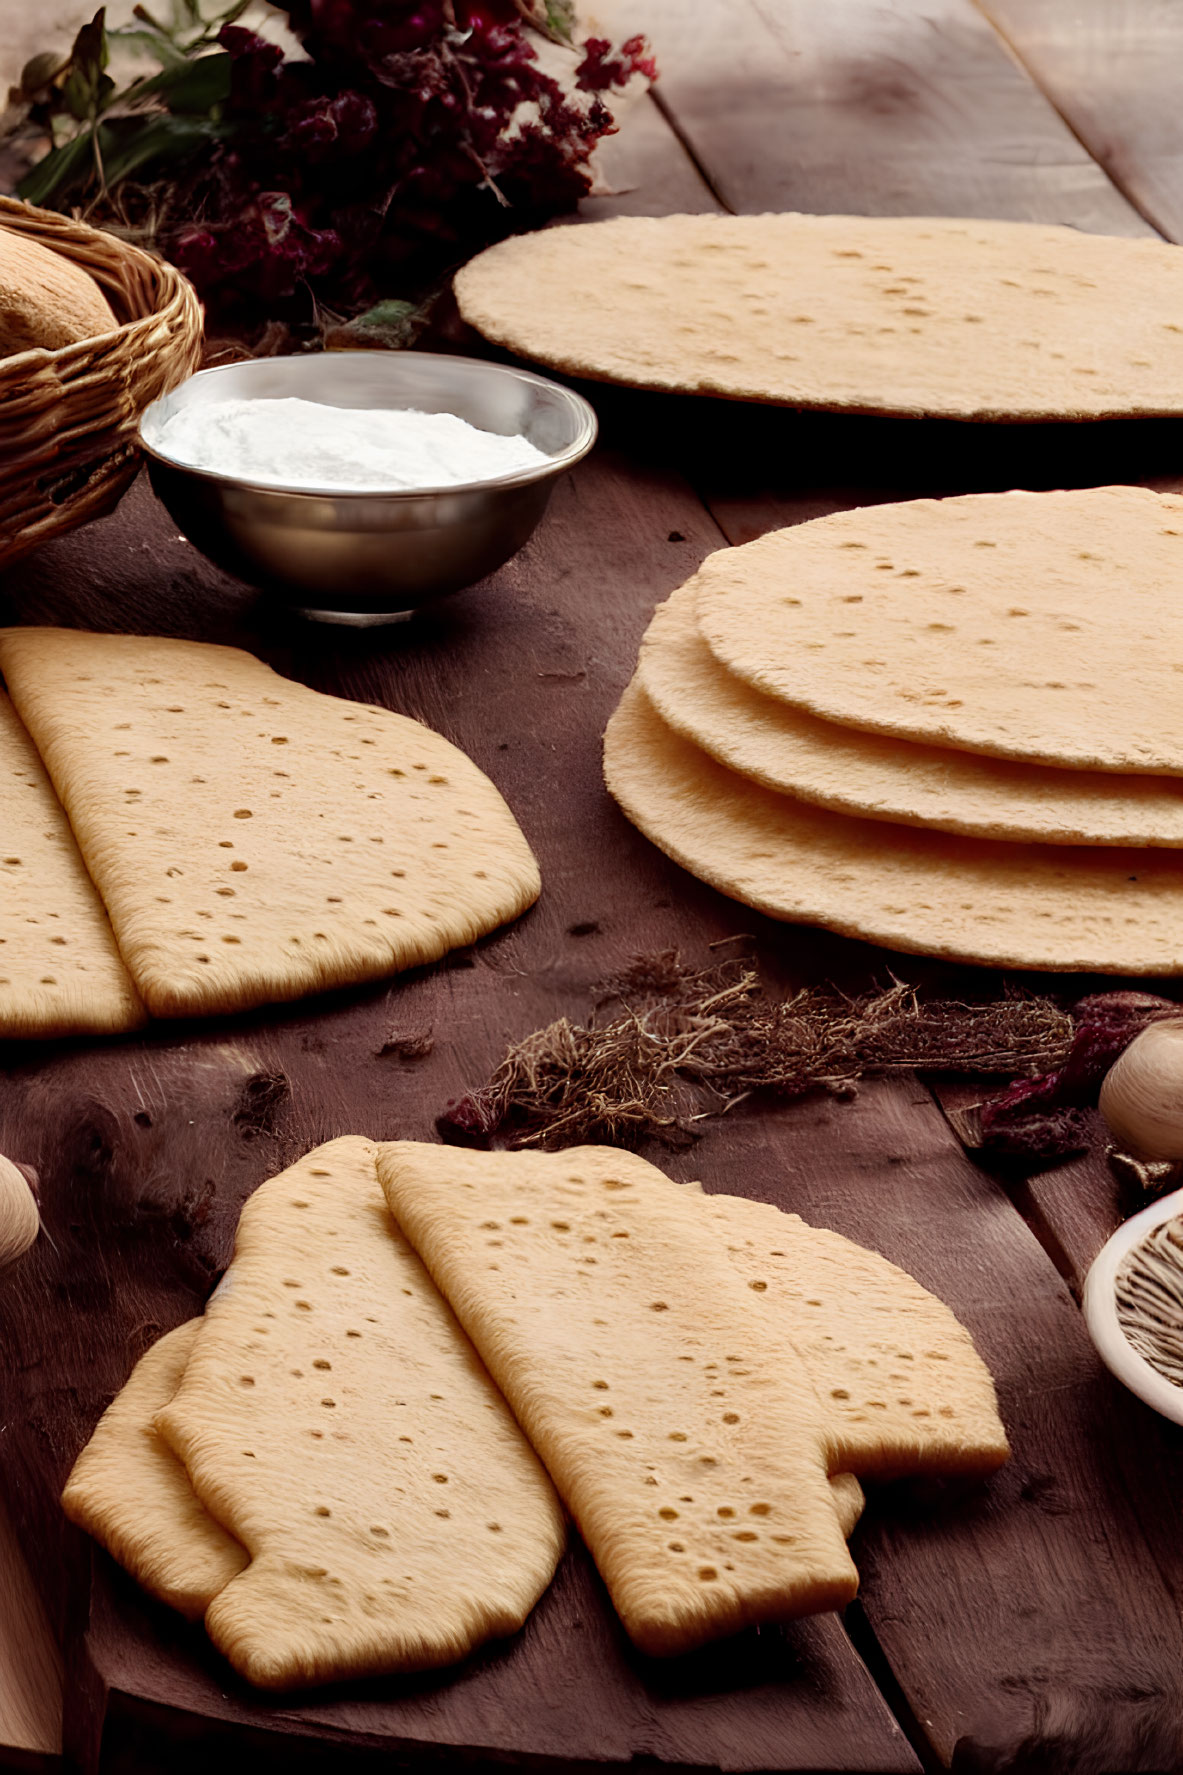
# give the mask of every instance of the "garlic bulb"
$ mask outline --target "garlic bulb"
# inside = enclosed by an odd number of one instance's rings
[[[1155,1161],[1183,1160],[1183,1018],[1152,1023],[1133,1039],[1106,1075],[1100,1089],[1099,1108],[1119,1147],[1140,1159]]]
[[[40,1228],[39,1212],[30,1184],[21,1168],[0,1155],[0,1269],[23,1254],[34,1243]]]

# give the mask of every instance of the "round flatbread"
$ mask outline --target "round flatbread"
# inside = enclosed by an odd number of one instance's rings
[[[1075,419],[1183,412],[1183,251],[1162,241],[1083,234],[1066,227],[999,221],[775,214],[633,217],[549,230],[499,242],[458,273],[454,288],[463,318],[499,345],[556,368],[617,383],[822,409],[996,420]]]
[[[1183,876],[1172,854],[1001,844],[847,817],[772,792],[726,770],[665,726],[634,679],[607,727],[604,754],[605,783],[631,821],[677,863],[722,892],[776,919],[815,924],[894,949],[964,962],[1048,970],[1163,975],[1183,974]]]
[[[655,708],[669,726],[730,769],[769,788],[826,807],[864,817],[1013,842],[1183,848],[1183,780],[1062,770],[926,746],[837,726],[756,691],[719,664],[697,629],[694,587],[688,583],[657,609],[640,648],[636,675]]]
[[[1183,771],[1183,498],[1131,486],[1061,492],[991,494],[894,504],[837,513],[710,556],[694,580],[698,627],[718,660],[755,689],[841,725],[946,747],[1077,769],[1176,775]]]

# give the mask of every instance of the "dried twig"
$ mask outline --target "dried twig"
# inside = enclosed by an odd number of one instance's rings
[[[692,1139],[702,1118],[725,1113],[755,1091],[792,1099],[820,1086],[841,1090],[865,1074],[915,1070],[1016,1075],[1060,1064],[1071,1042],[1072,1020],[1049,999],[1012,996],[979,1005],[920,1000],[915,988],[896,981],[883,991],[852,999],[830,989],[804,989],[779,1002],[767,999],[755,968],[736,960],[698,971],[684,967],[675,951],[638,958],[611,984],[586,1026],[562,1018],[514,1046],[487,1082],[450,1106],[441,1121],[446,1130],[469,1137],[507,1135],[514,1146],[559,1147],[593,1139],[628,1146],[653,1137],[677,1145]]]

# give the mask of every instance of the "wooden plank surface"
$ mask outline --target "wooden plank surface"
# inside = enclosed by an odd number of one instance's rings
[[[632,1755],[740,1767],[908,1769],[916,1764],[863,1665],[835,1620],[742,1644],[722,1667],[661,1679],[611,1640],[594,1578],[576,1559],[520,1643],[443,1690],[317,1697],[308,1709],[248,1703],[194,1636],[146,1605],[99,1560],[86,1639],[65,1611],[86,1545],[62,1529],[54,1491],[92,1417],[149,1337],[199,1304],[227,1253],[237,1208],[248,1189],[312,1141],[346,1130],[429,1138],[440,1107],[491,1067],[508,1041],[560,1012],[582,1011],[592,984],[633,952],[755,929],[763,959],[785,979],[833,978],[854,986],[901,963],[865,946],[756,921],[669,866],[616,813],[599,788],[597,736],[629,669],[648,611],[712,547],[837,505],[961,485],[1009,485],[1014,441],[944,429],[838,425],[595,391],[610,439],[628,455],[599,457],[561,488],[544,532],[495,580],[399,635],[306,634],[274,623],[244,591],[212,575],[136,492],[115,519],[44,552],[7,582],[14,616],[241,639],[305,682],[407,709],[458,740],[506,789],[543,861],[545,898],[520,925],[411,980],[218,1027],[158,1031],[137,1042],[11,1059],[0,1107],[0,1146],[43,1165],[53,1239],[0,1310],[0,1334],[21,1370],[21,1409],[0,1475],[70,1647],[71,1749],[93,1762],[108,1701],[107,1767],[152,1768],[162,1745],[198,1761],[259,1718],[292,1737],[284,1762],[312,1742],[375,1744],[374,1732],[402,1734],[406,1756],[448,1747],[610,1762]],[[974,1328],[999,1376],[1017,1460],[982,1493],[892,1487],[875,1499],[854,1546],[865,1579],[855,1639],[900,1685],[892,1699],[925,1759],[967,1769],[1144,1770],[1182,1767],[1174,1451],[1154,1422],[1101,1373],[1057,1272],[997,1183],[969,1168],[927,1094],[898,1083],[857,1099],[737,1117],[676,1166],[716,1187],[750,1189],[883,1249],[949,1300]],[[661,102],[685,148],[650,103],[619,147],[598,212],[727,206],[1032,216],[1125,234],[1147,229],[966,0],[854,0],[838,9],[771,0],[740,8],[629,0],[628,15],[652,29],[665,75]],[[1046,434],[1018,466],[1023,480],[1095,478],[1106,461],[1163,468],[1164,430],[1099,429],[1088,441]],[[1105,1221],[1102,1195],[1081,1234],[1050,1181],[1031,1197],[1078,1251]],[[251,1121],[249,1080],[282,1071],[288,1084],[270,1127]],[[402,1063],[378,1052],[392,1027],[435,1035],[428,1059]],[[571,1642],[598,1649],[566,1705]],[[948,988],[965,975],[909,962],[908,975]],[[668,467],[677,460],[709,498],[716,524]],[[74,1382],[83,1349],[96,1359],[85,1388]]]
[[[228,1254],[239,1204],[251,1187],[312,1142],[345,1130],[428,1138],[446,1101],[493,1066],[508,1040],[547,1020],[638,947],[666,947],[692,930],[721,935],[734,911],[695,887],[688,898],[675,871],[627,826],[599,788],[598,730],[622,686],[647,611],[719,537],[701,507],[679,483],[597,461],[557,491],[555,515],[537,541],[485,591],[466,595],[412,634],[290,638],[273,631],[268,652],[302,677],[368,700],[392,701],[454,736],[505,786],[539,855],[549,888],[538,908],[516,926],[412,981],[244,1019],[228,1030],[155,1030],[145,1039],[16,1060],[0,1108],[0,1145],[17,1139],[44,1179],[44,1210],[51,1233],[0,1306],[0,1330],[23,1379],[23,1414],[4,1464],[3,1483],[39,1500],[22,1524],[56,1564],[60,1607],[81,1537],[63,1532],[53,1495],[96,1412],[147,1340],[200,1305]],[[87,1654],[102,1686],[126,1682],[135,1696],[237,1723],[261,1716],[306,1736],[373,1735],[508,1754],[531,1748],[561,1763],[615,1763],[646,1752],[665,1762],[747,1768],[912,1769],[912,1755],[836,1618],[774,1636],[768,1656],[740,1647],[714,1669],[712,1694],[685,1675],[646,1671],[634,1679],[586,1568],[576,1566],[518,1641],[454,1683],[445,1677],[426,1702],[391,1685],[287,1711],[251,1701],[211,1656],[189,1656],[195,1641],[150,1621],[132,1654],[121,1609],[93,1623]],[[106,621],[137,604],[141,581],[115,575],[142,540],[146,591],[171,553],[162,518],[133,497],[116,518],[31,563],[20,614]],[[289,1087],[273,1131],[254,1132],[240,1121],[243,1080],[280,1069]],[[434,1052],[420,1063],[398,1063],[379,1053],[392,1026],[435,1030]],[[71,1711],[88,1686],[81,1680],[67,1702],[68,1746],[85,1762],[94,1759],[96,1715]],[[598,1623],[587,1642],[566,1629],[573,1617]],[[567,1674],[573,1643],[595,1647]],[[764,1680],[779,1658],[793,1681]]]
[[[814,0],[753,0],[741,7],[719,6],[712,0],[598,0],[595,11],[612,23],[635,17],[652,35],[661,69],[658,97],[726,207],[738,213],[799,209],[824,213],[973,215],[1060,221],[1097,232],[1132,234],[1151,232],[1013,59],[971,0],[843,0],[841,5],[818,6]]]
[[[1150,224],[1173,241],[1183,241],[1183,117],[1180,113],[1178,69],[1183,52],[1183,15],[1171,0],[976,0],[984,16],[989,19],[1088,152]]]

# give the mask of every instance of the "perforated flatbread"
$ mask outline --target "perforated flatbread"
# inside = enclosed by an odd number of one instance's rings
[[[467,757],[436,733],[395,713],[326,696],[288,681],[240,650],[183,641],[46,629],[0,631],[0,667],[68,814],[82,854],[106,905],[124,960],[153,1016],[222,1013],[375,978],[431,961],[523,912],[540,891],[537,865],[503,798]]]
[[[513,237],[483,252],[457,274],[454,287],[462,316],[488,338],[528,358],[566,371],[626,384],[825,409],[978,419],[1076,419],[1183,412],[1183,253],[1162,241],[1095,236],[1044,224],[934,218],[789,215],[629,217]]]
[[[719,662],[754,688],[839,724],[949,747],[1073,768],[1170,775],[1183,770],[1183,498],[1127,487],[1041,493],[1013,492],[911,502],[840,512],[710,556],[693,582],[699,629]]]
[[[970,1337],[947,1306],[879,1254],[768,1204],[714,1193],[702,1198],[704,1213],[762,1310],[771,1316],[798,1352],[828,1414],[837,1458],[865,1478],[884,1479],[906,1474],[988,1474],[1007,1460],[1009,1449],[991,1378]]]
[[[690,1195],[652,1189],[652,1167],[612,1148],[583,1147],[561,1154],[464,1152],[441,1146],[394,1143],[379,1147],[379,1175],[393,1213],[454,1308],[566,1501],[632,1640],[650,1655],[677,1654],[748,1625],[843,1606],[858,1585],[827,1480],[831,1453],[816,1391],[769,1321],[752,1312],[749,1294]]]
[[[691,581],[658,608],[640,647],[636,675],[656,710],[668,725],[732,770],[767,787],[843,813],[1014,842],[1167,847],[1183,847],[1183,780],[1065,770],[926,746],[836,725],[755,690],[716,661],[697,628],[695,588]]]
[[[769,791],[722,767],[665,726],[634,681],[607,726],[604,755],[606,785],[634,824],[679,864],[722,892],[775,918],[814,924],[900,950],[995,966],[1163,975],[1183,973],[1183,875],[1172,853],[992,843],[844,816]]]
[[[242,1211],[232,1265],[212,1298],[178,1392],[157,1418],[158,1429],[186,1467],[197,1498],[249,1551],[252,1563],[219,1592],[204,1616],[210,1638],[251,1683],[270,1689],[449,1664],[486,1641],[517,1630],[549,1582],[566,1541],[563,1515],[554,1491],[474,1351],[385,1207],[370,1141],[348,1136],[322,1146],[256,1191]]]
[[[193,1493],[185,1468],[155,1431],[155,1416],[176,1393],[202,1322],[196,1317],[166,1334],[146,1352],[102,1418],[76,1462],[61,1498],[67,1518],[92,1535],[148,1591],[191,1619],[199,1619],[218,1592],[247,1565],[248,1553],[204,1509]]]
[[[146,1020],[146,1012],[119,955],[105,911],[89,877],[65,815],[34,746],[8,698],[0,690],[0,1040],[88,1034],[113,1034],[136,1028]]]

